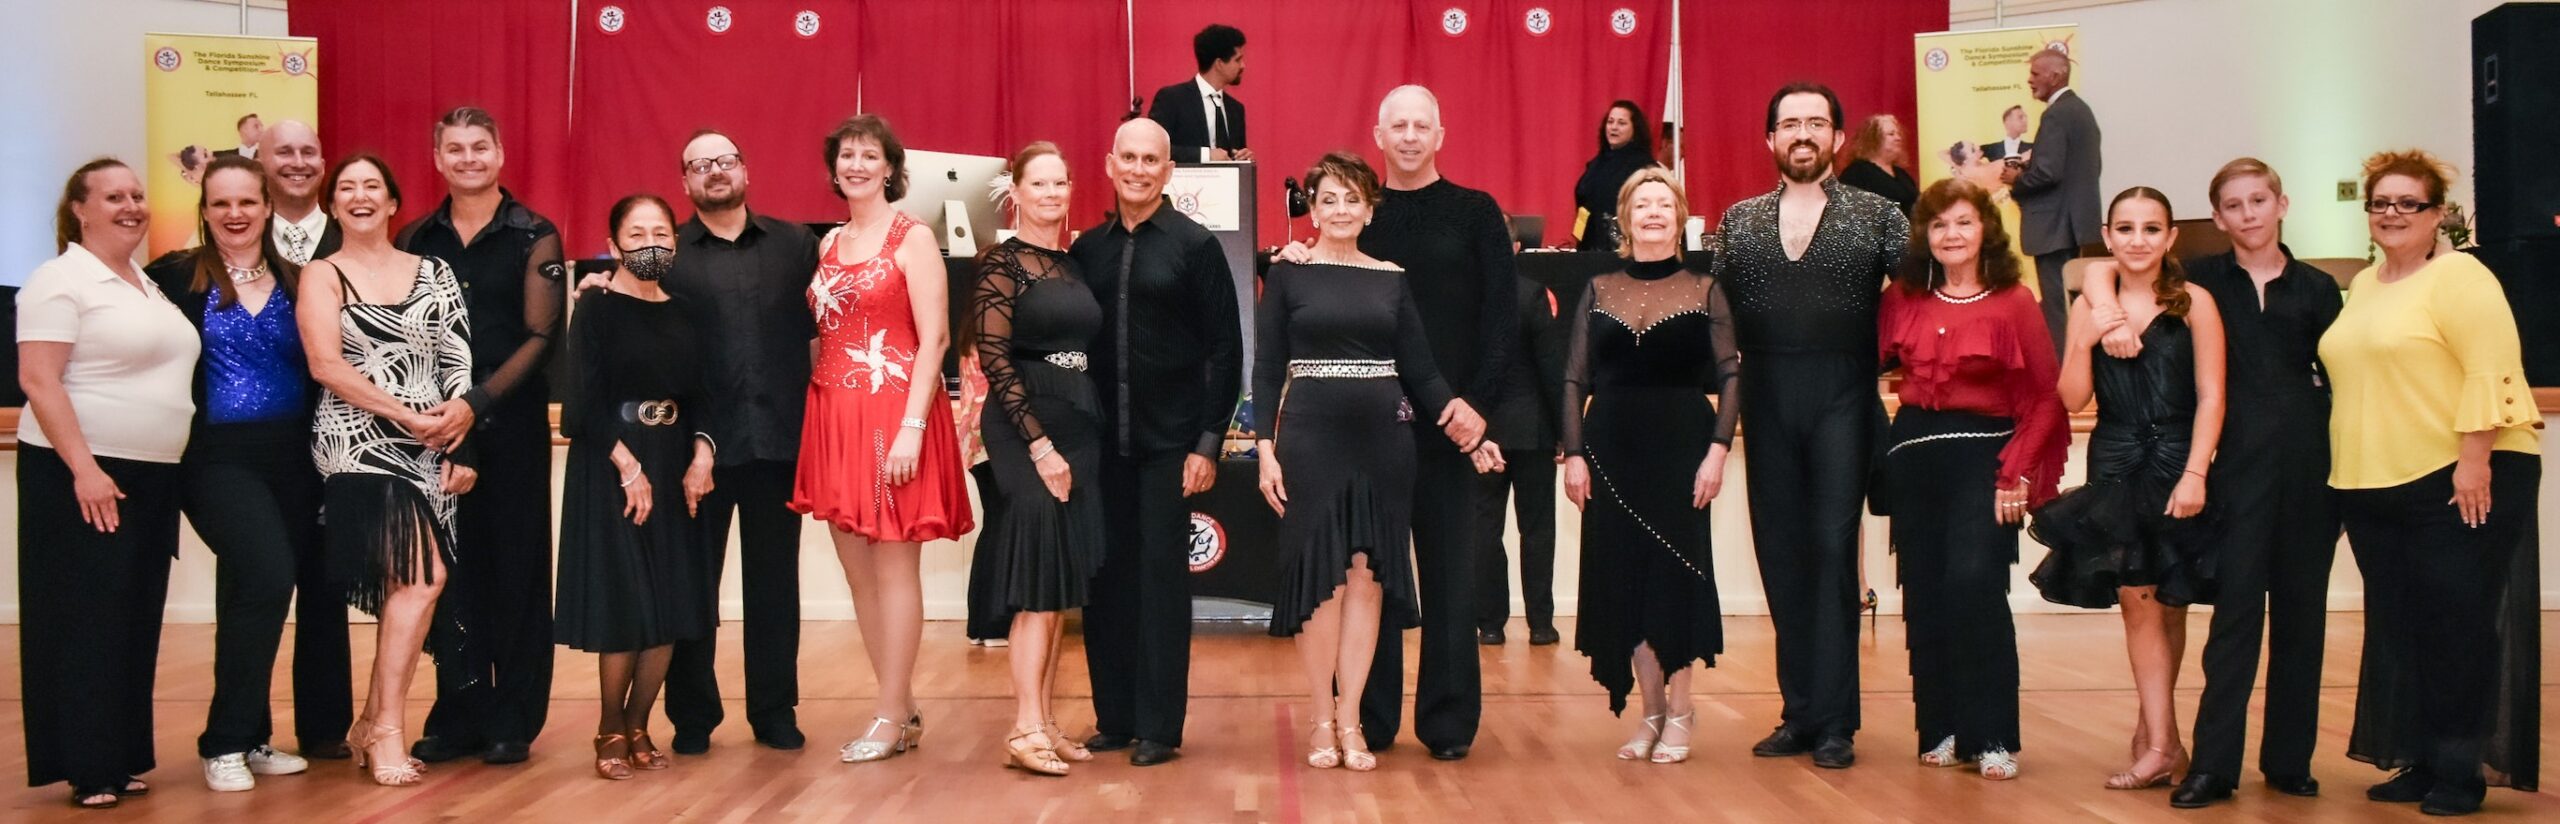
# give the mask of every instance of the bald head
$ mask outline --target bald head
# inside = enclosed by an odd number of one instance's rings
[[[1173,167],[1169,134],[1154,119],[1134,118],[1123,122],[1115,133],[1112,149],[1106,160],[1106,173],[1113,183],[1122,218],[1133,223],[1151,215],[1158,204]]]
[[[271,182],[276,212],[289,219],[300,219],[315,207],[317,190],[322,183],[325,167],[320,140],[315,130],[307,123],[297,120],[282,120],[266,127],[258,157]]]

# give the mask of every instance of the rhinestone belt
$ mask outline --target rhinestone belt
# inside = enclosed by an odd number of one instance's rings
[[[1052,365],[1062,368],[1080,372],[1087,371],[1089,360],[1087,353],[1080,351],[1059,351],[1048,353],[1042,356],[1042,360]]]
[[[1299,359],[1289,361],[1289,375],[1293,378],[1382,378],[1397,377],[1394,360],[1318,359]]]

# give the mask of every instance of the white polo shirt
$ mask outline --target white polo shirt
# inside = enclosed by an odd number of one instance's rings
[[[18,342],[65,342],[73,345],[62,379],[80,428],[93,455],[154,463],[177,463],[184,452],[194,411],[191,380],[201,346],[199,335],[183,313],[146,277],[138,289],[76,242],[65,253],[35,269],[18,294]],[[19,439],[29,445],[52,448],[38,419],[20,426]]]

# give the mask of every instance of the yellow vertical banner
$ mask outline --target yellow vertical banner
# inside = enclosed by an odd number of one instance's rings
[[[154,257],[201,242],[196,212],[202,171],[215,157],[227,154],[256,155],[267,125],[289,119],[317,125],[317,54],[316,39],[151,33],[145,35],[146,156],[131,165],[144,169],[151,221],[147,255]]]
[[[1923,187],[1959,175],[1993,191],[2006,229],[2014,240],[2019,232],[2019,211],[2009,195],[2008,183],[2033,147],[2034,135],[2046,104],[2032,96],[2027,82],[2029,57],[2047,48],[2061,48],[2080,64],[2075,25],[1919,34],[1914,36],[1917,113],[1916,138],[1906,141]],[[2032,261],[2020,254],[2030,289],[2037,287]]]

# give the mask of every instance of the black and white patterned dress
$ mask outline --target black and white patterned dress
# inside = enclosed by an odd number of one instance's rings
[[[395,423],[356,406],[334,392],[324,392],[316,411],[312,449],[316,466],[326,479],[324,514],[330,578],[344,587],[349,605],[377,614],[390,583],[424,580],[432,570],[418,550],[418,536],[427,535],[449,572],[459,564],[454,541],[455,497],[441,488],[441,469],[448,459],[469,466],[469,459],[428,448]],[[461,289],[451,269],[437,258],[421,257],[410,292],[397,304],[364,303],[340,270],[341,308],[338,315],[341,357],[375,385],[410,408],[423,411],[462,395],[472,384],[470,329]],[[459,625],[440,618],[430,632],[428,648],[440,654],[459,644]]]

